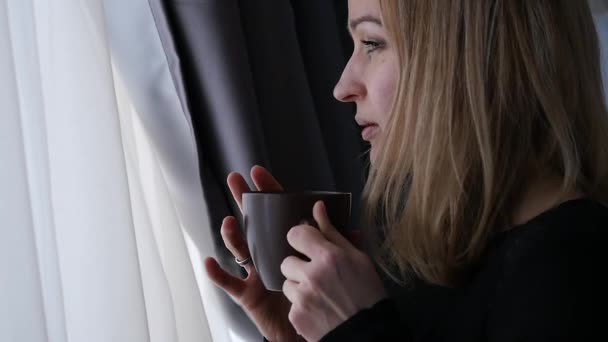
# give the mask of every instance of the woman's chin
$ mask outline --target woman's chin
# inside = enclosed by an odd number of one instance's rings
[[[370,149],[370,154],[369,152],[370,158],[370,163],[373,165],[375,161],[377,156],[377,152],[373,145],[372,146]]]

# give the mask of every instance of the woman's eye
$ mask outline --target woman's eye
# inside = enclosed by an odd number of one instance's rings
[[[375,41],[371,40],[363,40],[361,41],[365,49],[366,53],[370,53],[378,49],[382,46],[382,43],[380,42]]]

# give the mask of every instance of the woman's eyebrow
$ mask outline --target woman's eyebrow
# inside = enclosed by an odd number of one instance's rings
[[[369,22],[379,25],[377,26],[382,26],[382,23],[380,19],[374,16],[370,15],[365,15],[358,18],[351,20],[348,25],[347,29],[349,29],[349,31],[354,31],[356,27],[360,24],[364,22]]]

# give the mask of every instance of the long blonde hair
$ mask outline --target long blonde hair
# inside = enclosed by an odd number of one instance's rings
[[[382,223],[385,229],[376,242],[380,265],[398,281],[405,282],[414,274],[430,283],[450,286],[459,283],[479,261],[493,233],[509,228],[511,215],[518,197],[534,175],[552,174],[561,177],[563,190],[579,189],[588,197],[608,202],[608,123],[601,78],[598,42],[591,14],[586,1],[556,0],[380,0],[384,23],[398,52],[401,69],[397,92],[384,137],[364,191],[364,216],[368,225]]]

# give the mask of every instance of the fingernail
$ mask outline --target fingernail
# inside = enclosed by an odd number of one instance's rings
[[[326,212],[326,207],[324,202],[322,201],[320,201],[320,207],[323,212]]]

